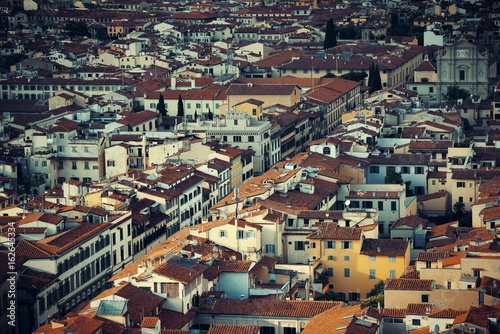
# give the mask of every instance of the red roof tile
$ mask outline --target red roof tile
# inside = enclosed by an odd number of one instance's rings
[[[433,280],[410,279],[402,278],[397,278],[395,279],[387,279],[385,286],[385,290],[403,290],[424,291],[431,291],[433,284]]]

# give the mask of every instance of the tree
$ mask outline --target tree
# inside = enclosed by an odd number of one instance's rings
[[[375,68],[374,66],[374,75],[373,86],[371,87],[373,90],[374,91],[380,90],[382,87],[380,72],[379,67],[377,64]]]
[[[343,295],[335,292],[332,290],[330,290],[328,291],[316,299],[317,300],[338,301],[344,301],[345,299]]]
[[[213,120],[213,113],[212,113],[210,108],[209,107],[208,114],[208,120]]]
[[[444,98],[448,100],[466,99],[470,96],[470,92],[466,90],[455,85],[451,86],[447,86],[447,91],[444,95]]]
[[[182,96],[179,93],[177,109],[178,110],[177,115],[178,116],[183,117],[184,115],[184,108]]]
[[[160,92],[159,100],[157,106],[157,110],[162,116],[166,116],[167,114],[167,113],[163,96]]]
[[[374,63],[372,62],[370,66],[369,71],[368,86],[371,87],[372,87],[374,81],[374,77],[375,67]],[[370,87],[370,93],[372,92]]]
[[[336,78],[337,76],[333,73],[328,73],[324,75],[323,78]]]
[[[336,32],[334,23],[332,17],[327,23],[325,31],[324,48],[325,50],[336,46],[337,45]]]
[[[197,110],[195,110],[194,116],[195,122],[197,120],[198,116]]]
[[[351,72],[340,76],[340,77],[345,79],[359,82],[363,80],[367,77],[367,74],[364,72]]]
[[[402,174],[400,173],[395,172],[395,170],[391,169],[390,168],[387,172],[384,180],[385,184],[403,184],[404,182],[402,176]]]
[[[7,56],[4,62],[3,67],[3,68],[8,69],[12,66],[27,58],[28,58],[25,54],[15,53]]]
[[[362,299],[361,300],[361,304],[373,307],[377,307],[379,303],[383,308],[384,300],[384,289],[385,285],[384,281],[380,281],[368,292],[367,297],[368,298]]]
[[[453,206],[453,210],[458,217],[463,216],[465,213],[465,204],[462,202],[456,202]]]
[[[69,37],[72,38],[76,36],[83,36],[90,37],[91,35],[88,29],[86,24],[83,22],[78,21],[78,22],[74,21],[70,21],[65,25],[65,29],[68,34]]]

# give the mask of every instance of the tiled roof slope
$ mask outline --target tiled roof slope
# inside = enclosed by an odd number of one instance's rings
[[[433,285],[434,280],[412,279],[406,279],[396,278],[394,279],[387,279],[385,286],[385,290],[403,290],[424,291],[430,291]]]
[[[359,240],[361,237],[362,229],[358,228],[342,227],[338,227],[336,223],[320,223],[317,230],[309,235],[307,239],[323,239],[346,240]]]
[[[266,316],[292,318],[301,317],[310,318],[333,307],[336,307],[341,302],[323,301],[282,300],[250,300],[228,299],[217,299],[210,303],[203,303],[198,309],[198,313],[205,314],[247,315],[252,316]]]
[[[365,239],[363,242],[360,253],[361,254],[372,256],[404,256],[409,245],[409,241],[401,239]]]

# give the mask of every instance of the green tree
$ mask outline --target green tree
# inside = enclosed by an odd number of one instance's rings
[[[166,109],[163,95],[160,92],[159,100],[157,106],[157,110],[162,116],[166,116],[167,115],[167,111]]]
[[[209,107],[208,114],[208,120],[213,120],[213,113],[212,113],[210,108]]]
[[[472,128],[468,119],[462,117],[461,120],[462,118],[462,122],[464,130],[465,131],[471,131],[472,129]]]
[[[337,45],[336,32],[335,26],[332,17],[327,23],[325,31],[324,48],[325,50],[336,46]]]
[[[183,117],[184,115],[184,108],[182,96],[179,94],[177,107],[178,113],[177,111],[177,116]]]
[[[376,307],[380,304],[382,308],[384,304],[384,289],[385,285],[384,281],[379,281],[368,293],[366,298],[359,300],[362,304],[367,306]]]
[[[10,67],[18,63],[23,60],[28,58],[25,54],[15,53],[7,56],[3,64],[3,68],[8,69],[10,69]]]
[[[195,120],[197,120],[198,116],[197,110],[195,110],[194,117]]]
[[[316,300],[337,301],[345,301],[345,299],[343,295],[335,292],[332,290],[330,290],[328,291],[316,299]]]
[[[387,172],[384,180],[385,184],[403,184],[404,182],[401,173],[397,173],[395,170],[391,169],[390,168]]]
[[[375,66],[373,62],[372,62],[369,69],[368,86],[370,87],[372,87],[374,80],[374,75],[375,77],[374,71],[375,73]],[[369,92],[372,93],[371,88],[370,88]]]
[[[447,87],[447,91],[444,95],[444,98],[448,100],[466,99],[470,96],[470,92],[462,88],[460,88],[456,85],[452,85],[454,86],[449,86]]]
[[[76,36],[81,36],[90,37],[91,35],[85,23],[80,21],[71,21],[67,23],[66,22],[65,29],[69,37],[72,38]]]
[[[367,77],[367,74],[364,72],[350,72],[345,74],[340,76],[340,77],[345,79],[359,82],[363,80]]]
[[[328,73],[324,75],[323,78],[336,78],[337,76],[333,73]]]
[[[458,217],[463,216],[465,213],[465,204],[462,202],[456,202],[453,206],[453,210]]]
[[[371,92],[370,93],[380,90],[382,88],[382,84],[381,79],[379,67],[377,64],[375,68],[374,66],[374,77],[371,88],[370,89]]]

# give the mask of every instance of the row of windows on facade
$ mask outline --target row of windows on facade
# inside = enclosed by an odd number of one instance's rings
[[[403,174],[411,174],[411,167],[407,166],[401,166],[400,169],[400,173]],[[370,167],[370,173],[375,174],[379,174],[380,172],[380,166],[373,165],[371,166]],[[424,174],[424,167],[413,167],[413,174]],[[392,172],[396,172],[396,167],[394,166],[387,166],[386,169],[386,173]]]
[[[90,170],[90,162],[86,161],[84,161],[83,168],[85,170]],[[71,169],[76,170],[78,169],[78,162],[76,161],[72,161]],[[64,169],[64,161],[58,161],[58,165],[57,169],[61,170]],[[97,165],[93,165],[92,168],[94,170],[98,170],[99,168],[99,166]]]
[[[365,201],[361,201],[351,200],[350,207],[353,208],[357,208],[370,209],[374,207],[374,201],[369,200]],[[390,210],[392,211],[396,211],[397,209],[397,201],[391,201],[390,204]],[[383,211],[384,209],[384,201],[377,201],[377,207],[379,211]]]
[[[1,89],[4,91],[14,90],[21,91],[57,91],[66,87],[67,86],[61,85],[7,85],[3,84]],[[95,85],[89,86],[80,85],[76,86],[68,86],[69,90],[88,91],[114,91],[118,89],[118,86],[112,85]]]
[[[375,279],[377,278],[376,269],[369,269],[369,279]],[[328,277],[334,277],[334,269],[332,268],[326,268],[325,273]],[[347,278],[351,277],[351,273],[350,268],[344,268],[343,270],[344,274],[343,277]],[[396,278],[396,270],[390,268],[389,273],[389,278]]]
[[[111,258],[109,253],[93,261],[88,265],[77,272],[72,274],[59,284],[58,288],[53,290],[44,297],[39,300],[39,308],[38,310],[40,314],[46,309],[58,304],[59,300],[68,295],[76,289],[80,289],[82,285],[88,282],[105,270],[111,266]]]
[[[106,247],[110,245],[110,238],[108,234],[106,237],[102,237],[94,243],[84,248],[80,247],[77,253],[63,261],[58,264],[58,273],[61,274],[67,271],[67,270],[89,258],[98,252]]]
[[[254,238],[255,236],[255,232],[251,231],[237,230],[236,233],[236,237],[237,239]],[[219,231],[219,237],[228,237],[228,232],[224,230],[220,230],[222,231]],[[273,247],[275,246],[273,245],[272,245]],[[274,253],[274,250],[273,251]]]

